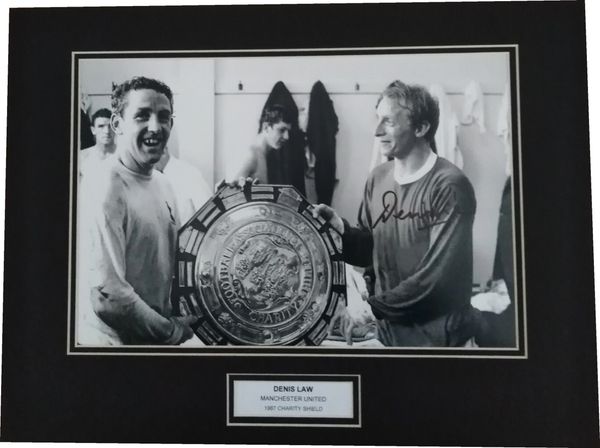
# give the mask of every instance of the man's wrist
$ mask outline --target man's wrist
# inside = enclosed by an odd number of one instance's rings
[[[182,339],[183,333],[183,329],[174,318],[169,319],[172,326],[172,329],[170,334],[164,342],[164,344],[169,345],[178,345]]]

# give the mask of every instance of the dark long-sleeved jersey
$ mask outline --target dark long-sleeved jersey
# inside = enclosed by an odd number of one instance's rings
[[[472,227],[476,205],[474,191],[468,179],[458,168],[443,158],[437,158],[432,168],[421,177],[410,183],[400,184],[394,178],[394,162],[387,162],[375,168],[367,180],[358,219],[358,228],[346,227],[344,235],[344,252],[347,263],[362,266],[373,264],[376,277],[375,294],[368,299],[375,315],[379,320],[380,338],[385,345],[436,346],[459,345],[471,336],[465,325],[471,318],[469,305],[472,286]]]

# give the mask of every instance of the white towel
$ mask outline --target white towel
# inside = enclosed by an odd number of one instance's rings
[[[347,306],[347,310],[350,315],[358,325],[364,325],[375,320],[375,319],[372,313],[371,307],[365,299],[368,297],[368,293],[365,281],[361,273],[357,272],[353,267],[346,263],[345,269],[347,284],[347,295],[348,299]]]
[[[500,138],[504,146],[505,154],[507,159],[506,168],[506,174],[511,176],[512,170],[512,143],[511,120],[510,84],[507,81],[501,102],[498,116],[496,133]]]
[[[463,158],[458,145],[458,128],[460,123],[456,114],[453,109],[448,97],[442,86],[438,84],[433,84],[429,90],[432,96],[437,99],[439,106],[440,112],[438,129],[435,135],[435,141],[438,155],[448,160],[458,167],[463,168]]]
[[[463,108],[462,123],[468,125],[474,123],[478,125],[481,133],[486,131],[485,125],[484,102],[483,92],[480,84],[476,81],[471,81],[467,86],[464,93],[464,103]]]

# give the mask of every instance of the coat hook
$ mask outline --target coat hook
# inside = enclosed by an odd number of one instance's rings
[[[243,90],[243,85],[241,81],[239,81],[238,86],[238,90],[241,91]]]
[[[355,91],[360,91],[360,87],[359,83],[355,83]]]

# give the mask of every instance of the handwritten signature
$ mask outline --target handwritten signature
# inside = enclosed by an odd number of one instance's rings
[[[391,218],[398,220],[417,219],[419,222],[418,230],[422,230],[442,224],[448,221],[448,219],[444,220],[439,219],[444,213],[432,209],[428,209],[425,203],[421,202],[418,210],[403,211],[403,209],[397,210],[398,200],[396,193],[394,191],[388,190],[382,196],[382,200],[383,210],[373,225],[373,229],[380,223],[385,223]]]

